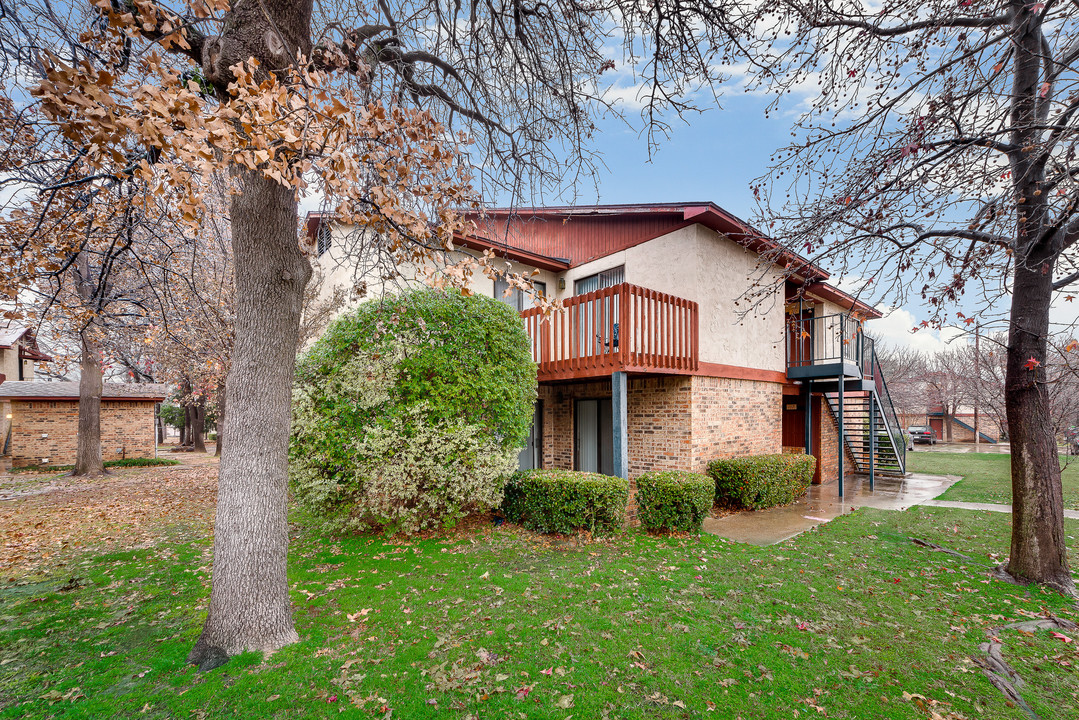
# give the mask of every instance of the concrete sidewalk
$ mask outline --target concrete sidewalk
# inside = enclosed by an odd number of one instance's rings
[[[933,499],[921,503],[922,505],[940,507],[1008,513],[1012,512],[1011,506],[1007,504],[981,503],[957,501],[949,501]],[[1079,519],[1079,511],[1069,510],[1065,509],[1063,512],[1066,519]]]
[[[915,473],[902,478],[877,476],[874,490],[870,492],[868,476],[851,476],[846,479],[844,498],[838,498],[838,483],[811,486],[805,496],[789,505],[765,510],[740,512],[725,517],[705,519],[703,528],[705,532],[737,541],[763,546],[781,542],[858,507],[867,507],[901,511],[918,504],[930,504],[960,477],[919,474]]]

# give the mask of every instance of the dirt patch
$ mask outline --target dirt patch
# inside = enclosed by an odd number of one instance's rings
[[[63,562],[85,548],[120,549],[152,545],[180,527],[206,535],[212,529],[217,487],[217,458],[178,453],[179,466],[114,469],[104,476],[88,479],[59,474],[18,475],[0,477],[0,574],[6,580],[22,578]]]

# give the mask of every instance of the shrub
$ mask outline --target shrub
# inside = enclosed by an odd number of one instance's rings
[[[140,458],[135,457],[108,461],[103,462],[103,468],[124,467],[172,466],[181,464],[178,460],[166,458]],[[28,465],[10,469],[11,473],[26,472],[30,473],[37,472],[54,472],[69,471],[73,469],[75,465]]]
[[[726,500],[740,506],[753,509],[761,509],[789,503],[804,493],[812,480],[815,467],[815,457],[803,454],[782,454],[778,455],[762,455],[716,460],[708,465],[708,474],[715,480],[715,499]]]
[[[299,361],[293,396],[293,420],[289,472],[294,498],[316,524],[329,531],[413,531],[451,525],[466,514],[498,506],[505,477],[515,467],[517,450],[527,436],[536,394],[535,370],[523,324],[514,310],[496,300],[452,291],[420,290],[366,304],[340,317]]]
[[[134,457],[104,462],[104,467],[108,468],[115,467],[138,467],[161,466],[172,466],[181,464],[178,460],[166,458],[144,458]]]
[[[664,530],[693,531],[701,529],[704,518],[714,503],[716,482],[706,475],[680,471],[658,471],[643,474],[636,479],[638,514],[642,527],[649,530]]]
[[[629,489],[628,480],[594,473],[550,469],[516,472],[506,485],[502,508],[507,519],[530,529],[548,533],[570,533],[583,529],[593,531],[615,531],[623,525]]]

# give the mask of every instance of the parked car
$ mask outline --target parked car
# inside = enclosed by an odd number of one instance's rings
[[[937,442],[935,431],[930,426],[912,426],[908,428],[908,432],[911,437],[912,444],[921,443],[926,443],[932,445]]]

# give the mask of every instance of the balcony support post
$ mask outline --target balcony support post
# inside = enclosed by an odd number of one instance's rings
[[[628,466],[628,383],[627,373],[623,371],[612,372],[612,406],[613,454],[613,472],[615,476],[628,479],[629,475]]]
[[[805,415],[804,426],[804,440],[805,452],[808,456],[813,454],[812,435],[812,380],[806,380],[803,387]]]
[[[874,491],[875,479],[876,421],[876,404],[874,398],[874,393],[871,392],[868,397],[869,409],[869,471],[870,491]]]
[[[837,377],[838,385],[838,415],[837,419],[838,433],[837,449],[838,461],[838,494],[841,499],[844,495],[844,451],[845,447],[844,398],[845,394],[844,377],[842,374]]]

